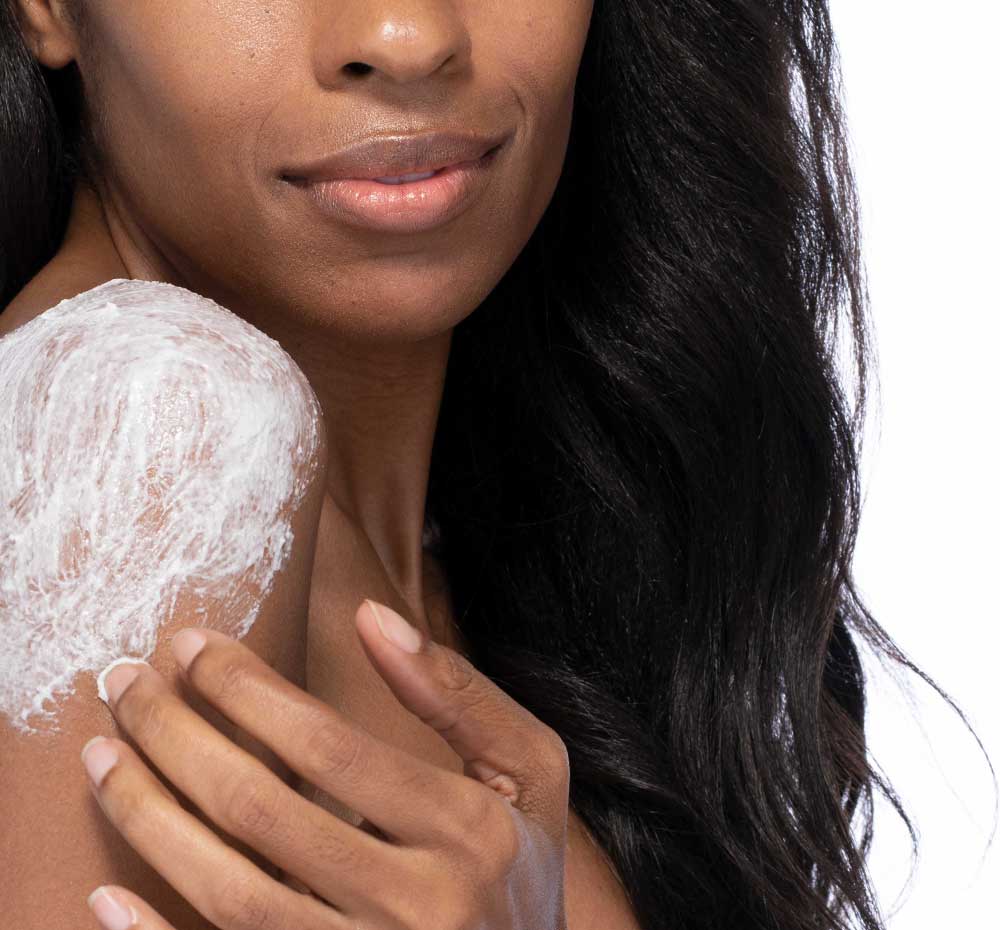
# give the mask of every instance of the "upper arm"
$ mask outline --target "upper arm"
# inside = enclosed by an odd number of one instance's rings
[[[240,637],[293,680],[302,680],[309,579],[326,462],[321,410],[303,374],[273,340],[215,304],[170,284],[117,280],[64,301],[0,340],[0,623],[0,859],[6,866],[0,879],[5,915],[19,928],[73,929],[89,921],[85,895],[101,883],[119,882],[134,889],[186,929],[197,925],[184,905],[105,822],[87,787],[79,759],[80,748],[94,734],[121,735],[96,691],[95,674],[123,654],[145,659],[175,680],[166,644],[176,628],[203,623]]]

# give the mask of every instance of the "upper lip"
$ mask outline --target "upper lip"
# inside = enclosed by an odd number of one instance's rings
[[[283,176],[291,180],[319,181],[345,179],[369,179],[429,172],[455,164],[476,160],[504,141],[507,134],[481,134],[465,132],[434,132],[417,135],[384,135],[362,140],[315,161],[285,170]]]

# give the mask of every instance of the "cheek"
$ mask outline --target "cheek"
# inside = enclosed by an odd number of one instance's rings
[[[238,167],[237,176],[252,166],[254,132],[276,101],[283,50],[297,38],[291,32],[297,19],[281,14],[288,3],[278,0],[272,3],[189,0],[173,0],[168,4],[143,0],[133,3],[98,3],[88,19],[93,48],[82,49],[80,65],[89,96],[101,114],[95,130],[103,164],[137,193],[157,185],[160,195],[169,193],[191,200],[191,183],[207,174],[215,180],[232,172],[219,172],[219,166]],[[163,169],[170,164],[187,166],[183,173]]]
[[[87,89],[109,115],[98,125],[98,144],[116,189],[127,192],[130,214],[188,286],[235,308],[248,293],[257,301],[328,322],[334,317],[352,332],[420,335],[449,328],[478,305],[515,260],[546,209],[561,172],[572,112],[573,91],[590,21],[593,0],[461,0],[457,4],[472,40],[474,85],[462,85],[465,96],[499,101],[492,109],[467,105],[461,109],[491,112],[517,126],[517,144],[491,204],[453,230],[402,246],[363,239],[346,229],[322,229],[274,192],[273,168],[291,156],[316,149],[322,113],[346,124],[331,126],[331,140],[345,135],[347,120],[363,117],[364,91],[332,97],[317,86],[306,0],[171,0],[169,7],[160,0],[93,0],[120,8],[97,19],[94,31],[101,58],[85,69],[100,86]],[[431,111],[447,118],[447,104]]]
[[[498,67],[521,100],[525,115],[532,184],[523,194],[534,207],[533,218],[536,223],[546,206],[561,173],[571,123],[575,85],[593,8],[592,0],[565,0],[544,4],[518,2],[513,10],[508,5],[504,30],[497,35],[496,52]]]
[[[592,13],[592,0],[564,0],[545,4],[519,2],[513,10],[508,7],[509,19],[505,17],[503,30],[496,37],[496,56],[503,59],[505,71],[511,83],[522,95],[531,116],[546,121],[566,112],[569,108]]]

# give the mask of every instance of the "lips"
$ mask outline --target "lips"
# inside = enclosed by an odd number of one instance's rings
[[[448,165],[421,180],[393,184],[371,178],[340,178],[329,180],[289,181],[288,188],[325,219],[359,229],[376,230],[383,234],[409,235],[431,231],[445,225],[467,211],[485,194],[497,173],[497,160],[505,147],[499,145],[477,159]]]
[[[378,180],[384,183],[409,183],[400,180],[412,175],[427,176],[448,167],[468,162],[474,162],[501,145],[508,133],[482,133],[449,131],[417,135],[392,135],[369,138],[348,146],[314,161],[284,169],[281,174],[283,179],[295,183],[311,183],[340,180]]]

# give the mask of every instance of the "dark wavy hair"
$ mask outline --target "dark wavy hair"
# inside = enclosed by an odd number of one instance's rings
[[[571,804],[606,852],[646,930],[801,930],[885,925],[866,870],[874,790],[883,791],[917,840],[911,822],[866,749],[862,643],[945,693],[901,652],[864,606],[851,577],[858,521],[860,436],[873,361],[856,196],[840,99],[838,60],[825,0],[597,0],[578,79],[573,126],[564,171],[551,203],[526,247],[486,301],[455,330],[428,489],[426,541],[447,572],[459,624],[475,664],[562,736],[571,758]],[[83,165],[80,91],[74,65],[55,73],[38,67],[17,32],[11,0],[0,0],[0,305],[5,305],[59,246],[70,194]],[[851,394],[838,364],[838,344],[846,344]]]

